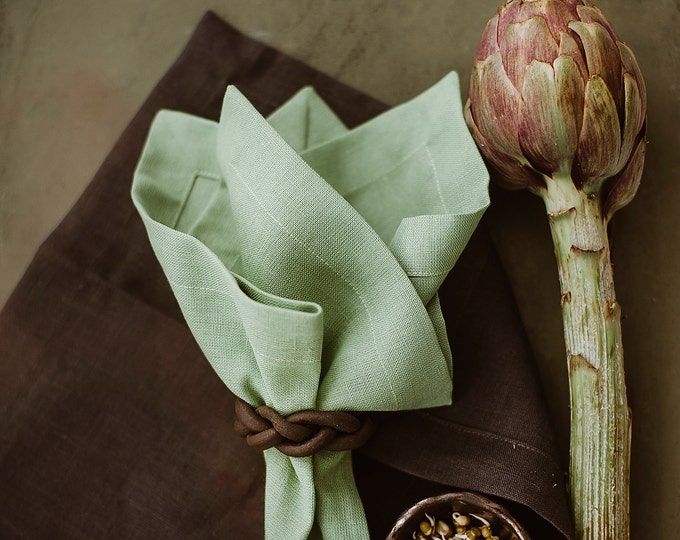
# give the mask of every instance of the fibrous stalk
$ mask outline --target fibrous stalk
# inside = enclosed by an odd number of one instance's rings
[[[548,213],[558,266],[561,289],[561,305],[569,376],[571,411],[570,468],[570,491],[578,540],[629,540],[629,488],[631,420],[627,402],[622,349],[620,308],[615,295],[609,245],[599,188],[585,186],[581,189],[577,188],[569,177],[546,177],[547,189],[540,191]]]

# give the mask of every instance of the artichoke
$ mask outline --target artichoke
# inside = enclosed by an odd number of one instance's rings
[[[606,182],[605,217],[609,217],[632,199],[639,185],[645,149],[646,92],[643,78],[632,51],[621,41],[601,11],[590,2],[578,0],[514,0],[504,4],[486,26],[477,51],[465,113],[468,124],[484,157],[500,174],[498,179],[509,188],[526,188],[539,192],[545,188],[544,176],[570,176],[577,188],[599,189]]]
[[[616,301],[606,225],[613,214],[632,200],[641,182],[646,143],[646,90],[640,69],[631,50],[621,41],[601,11],[588,0],[512,0],[503,4],[484,30],[475,58],[465,115],[473,137],[499,183],[510,188],[526,188],[544,198],[557,258],[571,401],[570,490],[578,540],[629,540],[630,411],[627,405],[621,338],[620,307]]]

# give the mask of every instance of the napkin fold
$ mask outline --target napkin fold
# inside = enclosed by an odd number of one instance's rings
[[[283,416],[302,410],[381,411],[418,409],[451,403],[451,355],[437,293],[488,205],[488,175],[463,119],[457,76],[453,72],[418,97],[348,131],[311,87],[303,90],[275,112],[270,124],[234,86],[226,91],[219,124],[180,113],[162,111],[155,120],[135,175],[132,194],[156,253],[193,334],[219,376],[236,395],[253,406],[267,405]],[[267,466],[265,537],[270,538],[368,538],[368,529],[353,478],[350,453],[323,451],[308,457],[288,457],[271,448],[264,453]]]
[[[4,538],[149,539],[261,538],[263,529],[264,467],[261,454],[247,447],[232,430],[234,398],[210,366],[187,327],[129,195],[133,174],[154,117],[160,109],[172,109],[217,120],[227,84],[236,84],[260,113],[268,115],[303,87],[311,84],[348,127],[358,125],[385,111],[385,105],[242,34],[209,12],[201,21],[181,55],[146,100],[72,210],[40,248],[0,315],[0,536]],[[529,348],[510,289],[482,221],[439,293],[455,360],[454,400],[451,406],[410,413],[386,413],[369,445],[353,456],[354,470],[372,538],[384,538],[397,514],[420,498],[456,488],[474,489],[499,498],[515,512],[535,539],[573,539],[560,464]],[[287,128],[272,115],[268,119],[291,146],[302,152],[306,138],[300,115],[291,115]],[[323,112],[308,125],[318,125],[343,131],[337,121]],[[478,397],[488,388],[505,399],[486,399]],[[432,433],[440,444],[430,444]]]

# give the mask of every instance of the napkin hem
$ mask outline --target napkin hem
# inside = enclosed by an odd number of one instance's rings
[[[557,499],[549,495],[552,490],[566,490],[564,472],[562,468],[554,458],[527,443],[437,417],[431,412],[420,411],[399,417],[399,437],[379,437],[381,429],[390,432],[390,424],[378,425],[376,435],[358,452],[384,464],[417,477],[462,489],[474,490],[520,503],[534,511],[568,538],[571,528],[570,519]],[[439,433],[444,435],[436,438],[437,446],[447,446],[447,459],[443,461],[438,451],[420,443],[421,433]],[[393,444],[386,448],[381,440],[399,441],[399,451],[395,452]],[[478,472],[484,468],[484,482]],[[555,504],[546,506],[546,501],[552,500]],[[490,441],[496,443],[491,448]],[[448,430],[441,429],[444,424]]]

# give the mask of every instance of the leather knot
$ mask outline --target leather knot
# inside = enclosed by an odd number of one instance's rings
[[[303,457],[310,456],[321,450],[340,451],[353,450],[363,445],[369,438],[373,430],[373,423],[368,416],[362,420],[347,412],[307,410],[295,412],[285,418],[268,406],[260,406],[255,409],[245,401],[237,398],[235,404],[236,418],[234,422],[234,428],[239,435],[245,438],[249,446],[262,450],[275,447],[284,454],[293,457]]]

